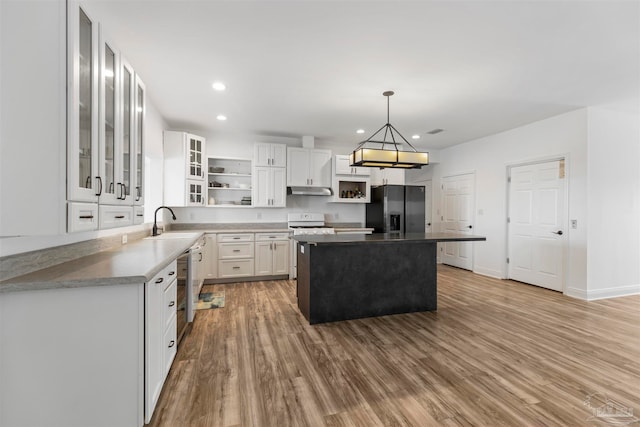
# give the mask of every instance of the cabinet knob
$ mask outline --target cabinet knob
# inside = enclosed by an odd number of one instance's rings
[[[175,301],[171,301],[168,305],[169,307],[173,307],[175,305]]]
[[[171,340],[168,346],[168,348],[172,348],[175,344],[175,340]]]
[[[162,283],[164,279],[162,278],[160,278],[155,281],[156,284],[161,283]]]

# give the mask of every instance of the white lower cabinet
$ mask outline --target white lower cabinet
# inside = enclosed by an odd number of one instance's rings
[[[177,264],[175,260],[164,268],[150,281],[145,284],[145,393],[144,418],[146,424],[150,422],[167,374],[175,356],[177,344],[176,339]]]
[[[222,279],[238,277],[250,277],[254,275],[254,233],[222,233],[217,235],[218,257],[218,278]]]
[[[88,231],[97,230],[99,225],[98,204],[96,203],[68,202],[68,231],[71,232]]]
[[[256,233],[255,237],[256,241],[255,246],[255,276],[284,275],[289,273],[289,244],[288,233]]]
[[[218,257],[217,234],[206,234],[205,237],[206,247],[205,245],[206,250],[204,251],[203,255],[206,261],[205,264],[205,272],[204,276],[205,280],[208,279],[216,279],[218,276]]]
[[[135,207],[134,205],[134,214],[133,223],[137,225],[137,224],[141,224],[144,223],[144,206],[140,205],[136,205]]]
[[[100,229],[105,229],[126,226],[134,224],[133,219],[134,210],[132,206],[103,205],[99,205],[99,219]]]
[[[220,279],[231,278],[250,277],[254,275],[254,259],[238,259],[236,260],[219,260],[218,271],[218,275]]]

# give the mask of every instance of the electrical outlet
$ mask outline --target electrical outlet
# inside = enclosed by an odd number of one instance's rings
[[[574,219],[572,220],[571,221],[571,228],[573,229],[577,229],[577,221],[578,220]]]
[[[122,244],[126,244],[128,240],[128,238],[127,234],[123,234],[121,237],[121,242]]]

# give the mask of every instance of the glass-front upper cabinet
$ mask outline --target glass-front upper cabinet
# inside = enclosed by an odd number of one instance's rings
[[[145,85],[136,74],[134,95],[135,97],[135,141],[131,167],[134,190],[132,194],[135,205],[144,205],[144,142],[145,106],[145,96],[146,92]]]
[[[122,149],[120,154],[122,169],[122,189],[124,193],[124,200],[128,200],[128,204],[131,204],[132,186],[133,181],[132,170],[133,166],[132,153],[134,147],[135,133],[135,94],[135,77],[133,69],[125,59],[121,58],[121,112],[122,116],[121,123],[121,145]]]
[[[116,82],[120,81],[119,59],[114,47],[106,38],[103,31],[101,31],[100,52],[100,119],[99,123],[100,157],[100,173],[104,186],[100,199],[100,203],[109,203],[113,204],[123,199],[124,194],[122,181],[120,156],[121,148],[116,141],[117,132],[119,107],[118,97],[119,93]]]
[[[96,202],[103,187],[98,166],[98,102],[99,98],[98,89],[99,64],[98,24],[76,2],[69,2],[68,11],[68,68],[68,130],[68,177],[67,200],[74,201]]]
[[[201,139],[193,135],[189,135],[188,148],[188,157],[189,161],[188,170],[188,178],[195,179],[203,179],[204,177],[203,163],[204,159],[204,141]]]

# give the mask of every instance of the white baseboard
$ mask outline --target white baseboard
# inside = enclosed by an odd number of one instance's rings
[[[640,284],[636,285],[632,285],[592,290],[586,290],[575,288],[568,288],[564,294],[571,297],[589,301],[635,295],[640,294]]]

